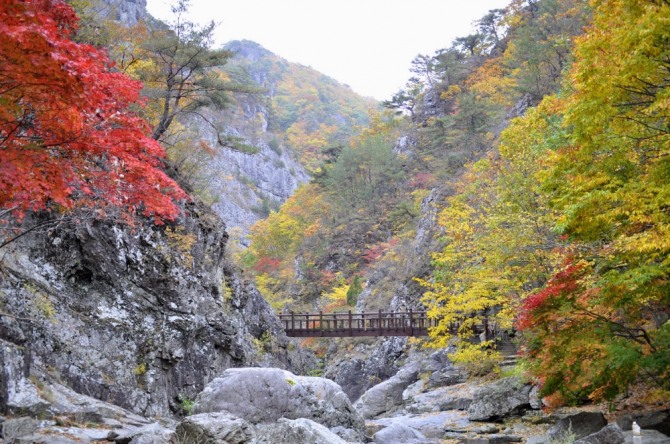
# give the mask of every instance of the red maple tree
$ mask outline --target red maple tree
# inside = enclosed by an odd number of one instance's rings
[[[161,170],[161,162],[164,152],[161,146],[149,136],[149,126],[134,111],[142,105],[139,94],[142,84],[115,70],[105,51],[71,40],[77,26],[77,18],[72,8],[62,0],[0,0],[0,210],[11,211],[19,221],[27,211],[63,211],[79,207],[93,207],[101,209],[118,206],[126,216],[140,215],[153,217],[157,222],[172,219],[180,213],[175,201],[188,197],[177,184]]]

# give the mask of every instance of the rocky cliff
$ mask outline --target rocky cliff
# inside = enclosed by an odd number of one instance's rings
[[[236,241],[247,247],[246,235],[250,226],[281,206],[301,184],[310,180],[309,170],[318,166],[322,148],[344,142],[354,133],[354,127],[368,123],[367,109],[377,106],[373,100],[360,97],[348,87],[310,68],[289,62],[252,41],[231,41],[224,46],[236,55],[221,69],[232,81],[256,89],[255,94],[237,93],[231,95],[231,104],[224,110],[202,110],[209,123],[199,119],[190,121],[190,126],[197,126],[199,134],[214,147],[219,138],[229,141],[228,146],[217,148],[217,153],[204,168],[209,179],[205,192],[212,197],[214,210],[227,222]]]
[[[146,9],[147,4],[146,0],[100,0],[98,9],[96,11],[101,17],[117,21],[127,26],[131,26],[142,20],[146,20],[148,16]]]
[[[218,137],[222,136],[245,146],[246,150],[233,147],[218,147],[214,156],[203,166],[204,174],[211,178],[206,187],[206,193],[212,197],[212,208],[232,228],[236,228],[235,236],[243,245],[247,245],[246,235],[250,226],[258,220],[268,215],[271,209],[276,209],[295,192],[299,185],[308,181],[310,177],[292,153],[281,141],[281,137],[268,131],[269,109],[266,101],[267,97],[255,94],[236,94],[231,107],[223,111],[203,110],[202,114],[217,127],[223,129],[222,133],[216,135],[212,126],[200,120],[194,120],[190,123],[198,128],[198,132],[214,147]]]
[[[179,412],[181,401],[194,398],[207,382],[229,367],[272,364],[300,371],[303,366],[299,353],[290,345],[270,307],[255,289],[226,262],[226,228],[219,218],[200,204],[189,204],[182,220],[171,226],[139,225],[129,227],[109,222],[71,218],[44,232],[31,234],[4,247],[0,254],[0,339],[1,343],[0,404],[7,412],[20,412],[24,401],[34,390],[37,380],[59,380],[77,391],[145,415],[166,415]]]

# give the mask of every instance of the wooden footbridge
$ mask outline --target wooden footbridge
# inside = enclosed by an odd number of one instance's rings
[[[288,337],[354,337],[377,336],[427,336],[429,328],[437,325],[437,320],[429,318],[425,311],[416,312],[411,309],[407,311],[393,312],[385,312],[381,310],[377,312],[355,313],[349,311],[345,313],[294,313],[280,314],[280,319]],[[495,334],[494,329],[490,326],[486,317],[483,323],[475,327],[475,333],[484,335],[484,339],[492,338]],[[454,325],[453,329],[455,334],[458,326]]]

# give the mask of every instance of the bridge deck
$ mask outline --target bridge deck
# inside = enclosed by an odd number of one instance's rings
[[[318,313],[314,314],[298,313],[281,314],[280,319],[288,336],[293,337],[352,337],[375,336],[428,336],[428,328],[436,325],[435,320],[429,319],[425,312],[414,312],[410,310],[406,312],[380,312],[356,313]]]

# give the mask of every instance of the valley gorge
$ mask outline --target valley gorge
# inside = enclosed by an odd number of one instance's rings
[[[227,83],[225,106],[211,101],[177,118],[164,141],[168,159],[161,167],[189,196],[173,199],[179,211],[173,220],[147,213],[141,203],[130,218],[122,209],[53,204],[22,214],[13,227],[10,204],[0,199],[0,397],[0,443],[261,444],[472,444],[521,442],[535,444],[670,442],[668,367],[667,233],[667,177],[661,167],[667,148],[665,130],[639,138],[639,156],[614,154],[616,165],[599,152],[579,158],[578,166],[604,161],[599,173],[571,166],[573,151],[589,142],[567,132],[595,130],[580,120],[580,98],[561,101],[590,71],[563,80],[573,59],[589,59],[588,47],[570,55],[590,26],[600,26],[608,8],[576,1],[512,2],[506,10],[492,10],[477,23],[477,32],[432,56],[419,56],[411,63],[415,76],[394,97],[381,104],[311,68],[290,62],[249,40],[227,42],[227,62],[206,72]],[[330,313],[404,311],[409,308],[445,321],[427,337],[288,338],[277,314],[293,311]],[[80,4],[84,36],[110,34],[129,47],[137,44],[123,30],[133,26],[168,27],[148,15],[145,1],[104,0],[93,13]],[[618,179],[604,187],[642,201],[636,211],[626,207],[621,196],[598,197],[609,173]],[[646,29],[664,35],[655,25],[658,17],[669,18],[667,4],[647,15]],[[490,342],[475,331],[483,318],[496,334]],[[668,87],[650,69],[653,93],[660,97]],[[567,209],[560,205],[585,189],[595,192]],[[159,115],[149,94],[146,119]],[[631,191],[621,184],[635,177],[642,186]],[[578,186],[566,186],[561,167]],[[607,290],[600,300],[594,281]],[[570,125],[559,122],[567,108]],[[645,183],[658,199],[644,195]]]

